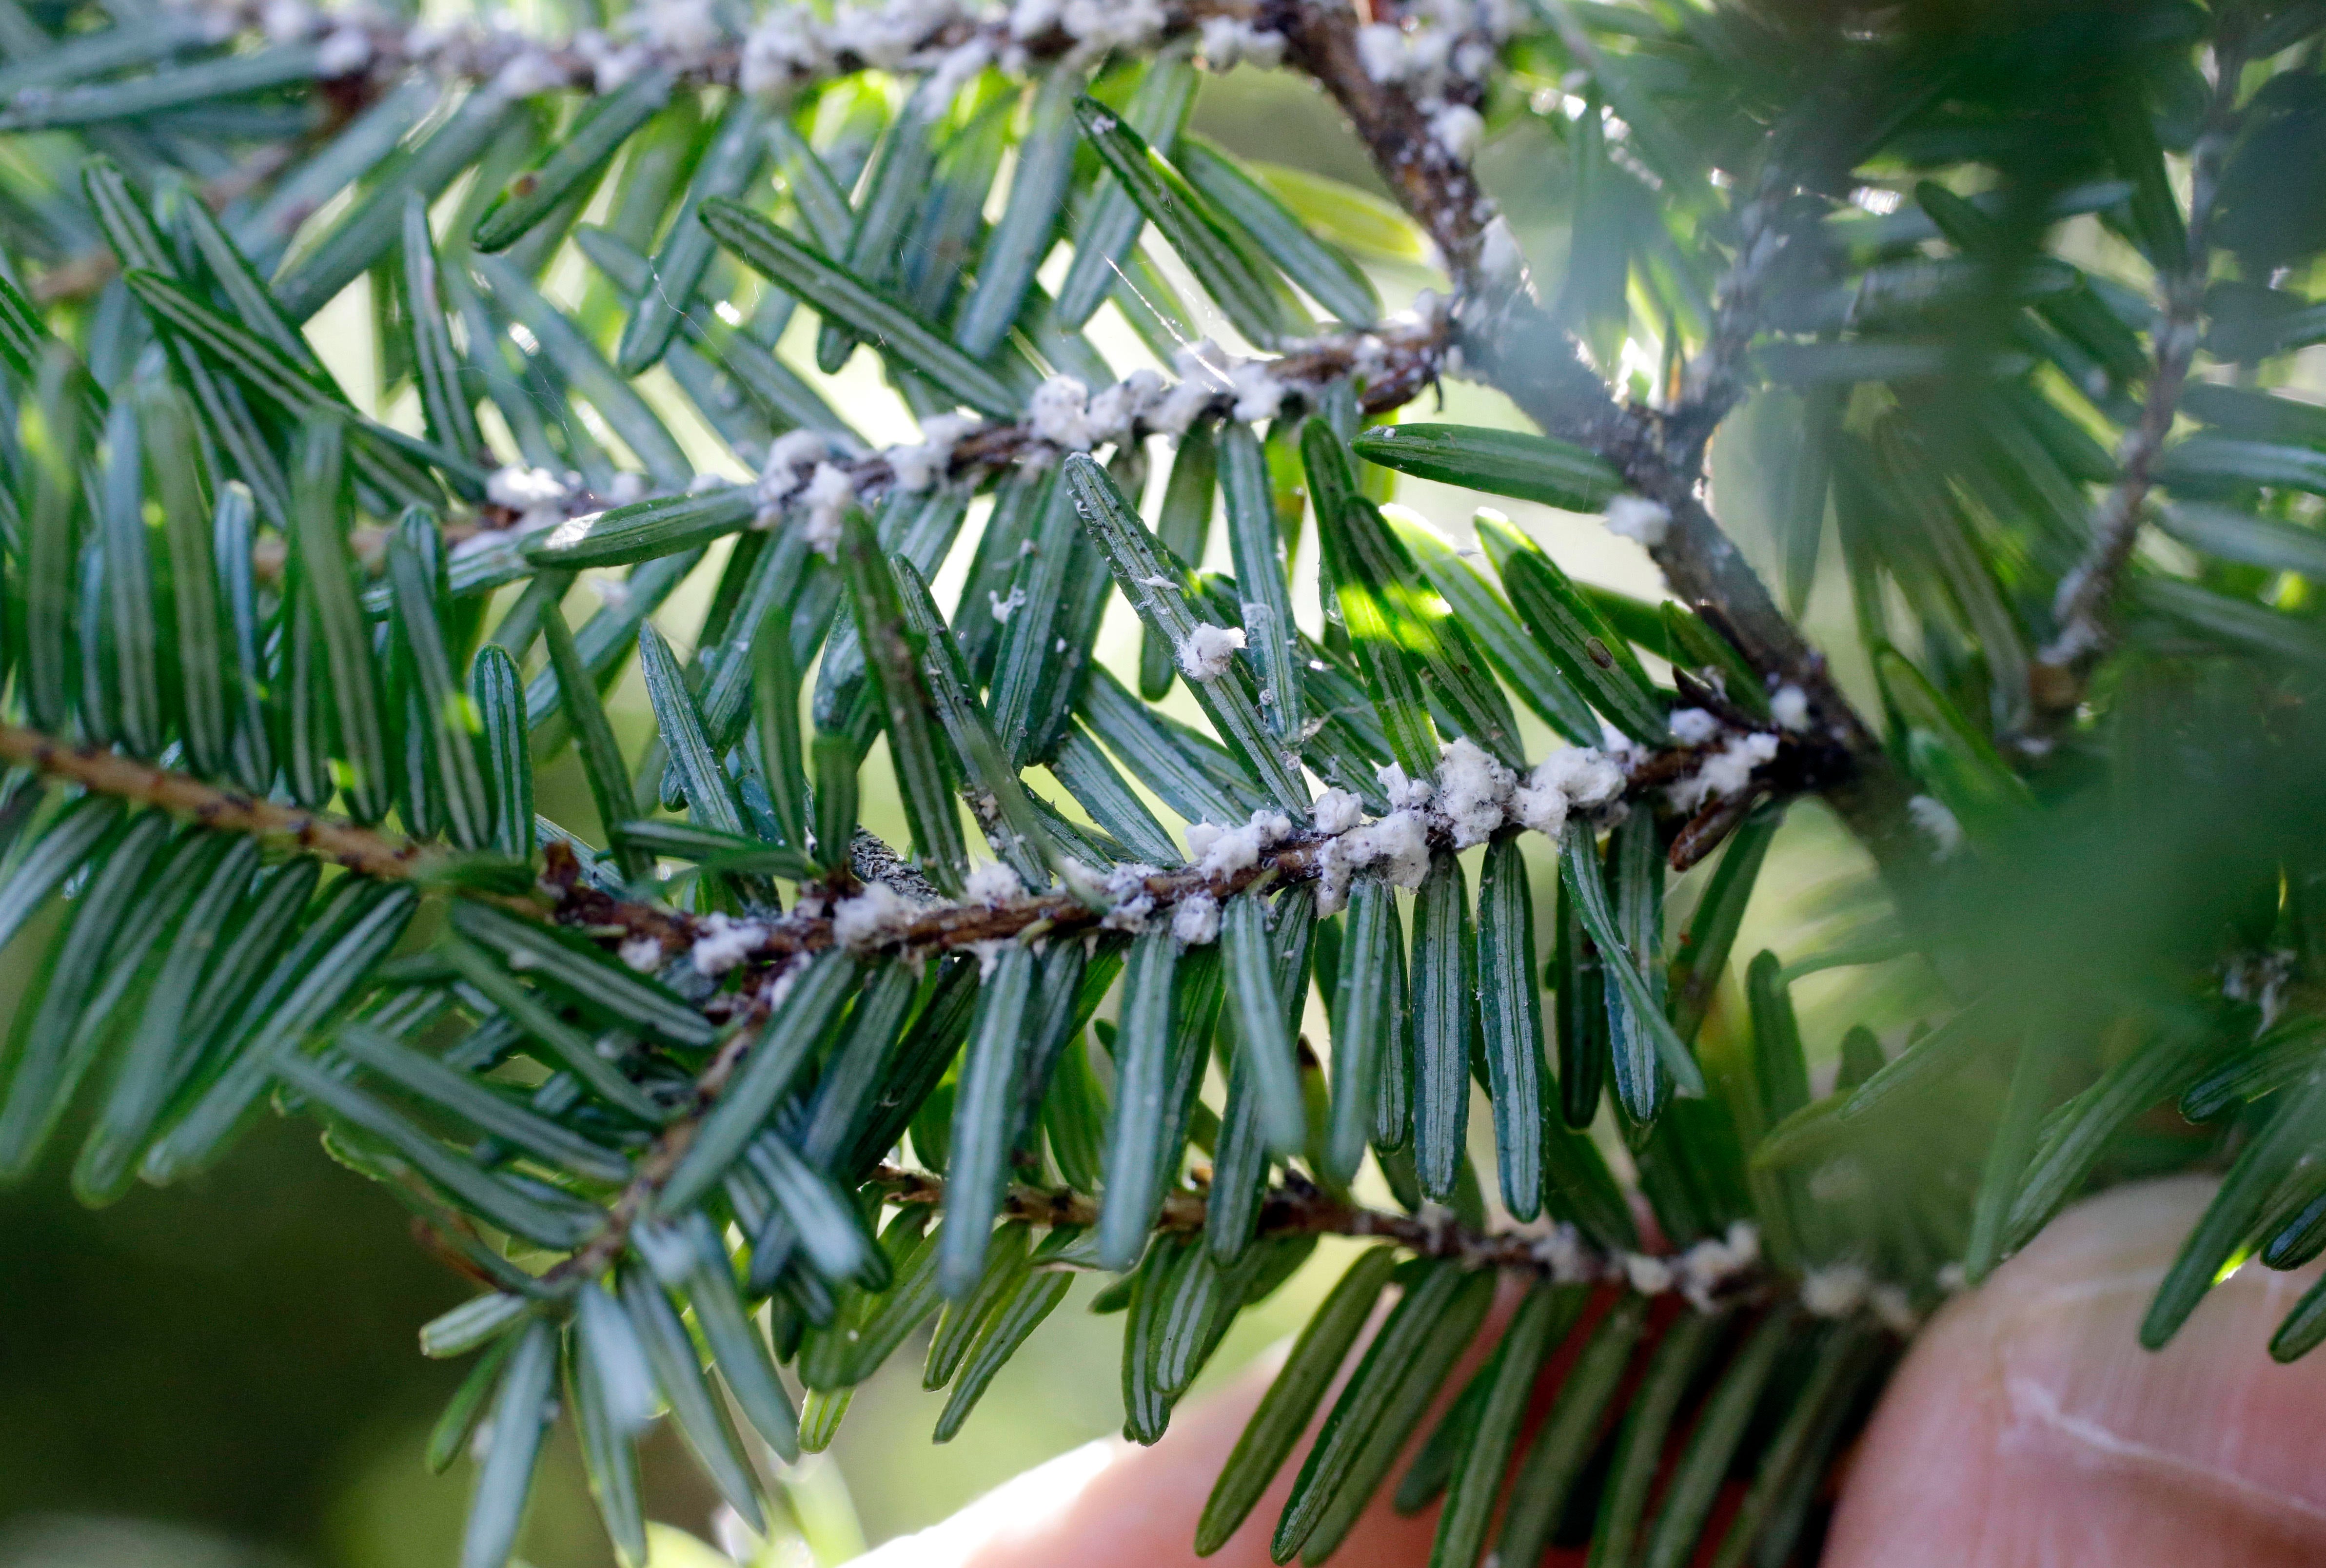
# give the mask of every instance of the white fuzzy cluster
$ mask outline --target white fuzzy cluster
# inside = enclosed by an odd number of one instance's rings
[[[1110,910],[1101,922],[1101,928],[1133,932],[1142,930],[1149,916],[1154,912],[1156,901],[1145,886],[1149,878],[1161,874],[1161,868],[1140,862],[1115,866],[1098,884],[1110,903]]]
[[[1311,805],[1312,821],[1317,831],[1335,836],[1348,832],[1363,821],[1363,801],[1352,793],[1335,786],[1323,791]]]
[[[1687,1299],[1699,1311],[1710,1311],[1729,1282],[1752,1270],[1761,1260],[1761,1245],[1758,1229],[1748,1220],[1733,1221],[1723,1238],[1708,1238],[1696,1242],[1675,1260],[1676,1284]]]
[[[963,437],[980,427],[979,420],[957,414],[937,414],[922,422],[920,441],[891,447],[887,455],[896,487],[911,494],[927,490],[947,477],[955,450]]]
[[[374,34],[395,26],[392,15],[371,5],[358,5],[330,13],[299,0],[211,0],[206,4],[184,4],[172,8],[198,21],[207,42],[223,42],[240,32],[255,30],[273,44],[314,42],[319,73],[326,79],[345,78],[369,67],[377,51]]]
[[[1865,1268],[1855,1263],[1844,1262],[1808,1270],[1801,1280],[1800,1297],[1803,1307],[1817,1317],[1838,1318],[1852,1315],[1865,1304],[1873,1283]]]
[[[1238,358],[1206,339],[1175,351],[1174,363],[1181,379],[1172,383],[1154,370],[1141,368],[1115,385],[1093,392],[1077,378],[1064,375],[1051,376],[1037,391],[1028,409],[1027,421],[1031,435],[1064,450],[1087,450],[1104,443],[1126,441],[1143,430],[1180,434],[1220,398],[1229,399],[1239,420],[1266,419],[1276,413],[1289,388],[1274,379],[1269,360]]]
[[[1908,1335],[1920,1324],[1905,1290],[1893,1284],[1876,1283],[1863,1266],[1848,1261],[1806,1271],[1800,1294],[1803,1307],[1816,1317],[1846,1318],[1865,1310],[1893,1331]]]
[[[780,100],[830,77],[866,68],[930,76],[939,97],[949,95],[991,64],[1026,76],[1035,63],[1028,45],[1039,40],[1048,53],[1063,33],[1066,66],[1083,69],[1111,51],[1149,50],[1160,42],[1169,20],[1159,0],[1020,0],[999,9],[970,0],[893,0],[831,5],[781,0],[740,29],[714,0],[642,0],[606,28],[584,30],[557,42],[528,36],[500,14],[481,22],[406,22],[385,6],[365,0],[326,12],[305,0],[164,0],[173,10],[197,20],[206,39],[218,43],[249,32],[276,42],[312,42],[322,75],[340,78],[386,66],[417,65],[444,77],[483,82],[500,96],[517,99],[571,86],[610,93],[656,67],[717,77],[731,57],[743,91]],[[1283,39],[1246,23],[1206,30],[1206,58],[1223,70],[1241,58],[1271,65],[1280,60]]]
[[[607,506],[625,506],[644,498],[647,490],[642,475],[626,471],[616,473],[602,497],[591,497],[582,486],[582,475],[569,471],[561,478],[546,470],[514,465],[497,469],[487,480],[487,498],[491,504],[517,511],[518,516],[504,529],[481,529],[457,542],[451,552],[453,561],[499,546],[511,535],[521,536],[553,528],[552,544],[567,545],[585,536],[599,516],[602,508],[576,512],[574,508],[598,499]]]
[[[1442,748],[1436,802],[1437,812],[1447,822],[1456,850],[1484,841],[1507,821],[1509,802],[1517,785],[1517,775],[1466,738],[1458,738]]]
[[[1152,414],[1167,394],[1162,376],[1149,369],[1093,394],[1083,381],[1067,375],[1052,376],[1037,388],[1028,408],[1027,422],[1032,435],[1065,450],[1087,450],[1104,442],[1129,440],[1140,422]]]
[[[1798,733],[1804,731],[1810,727],[1810,715],[1808,699],[1800,686],[1790,683],[1781,686],[1770,700],[1772,718],[1782,730]]]
[[[889,0],[879,5],[842,5],[833,7],[828,21],[805,5],[773,5],[741,39],[740,83],[745,91],[780,98],[852,64],[895,71],[937,71],[948,69],[948,57],[967,45],[955,41],[961,23],[977,23],[955,0]],[[992,44],[981,37],[973,41],[990,51]]]
[[[827,559],[835,559],[842,522],[848,509],[857,499],[855,481],[847,470],[828,461],[818,463],[796,498],[803,508],[802,524],[806,543]]]
[[[1659,502],[1633,495],[1619,495],[1610,501],[1604,511],[1604,521],[1609,532],[1632,539],[1651,550],[1661,546],[1667,536],[1670,521],[1670,510]]]
[[[1287,42],[1280,33],[1265,30],[1244,19],[1223,15],[1205,18],[1200,25],[1198,60],[1207,69],[1215,72],[1227,72],[1240,63],[1249,62],[1261,69],[1272,69],[1280,64]]]
[[[851,470],[830,459],[838,455],[833,438],[824,432],[801,430],[786,433],[771,443],[757,487],[759,508],[755,525],[768,528],[787,514],[797,517],[807,543],[828,559],[835,556],[843,517],[858,497],[857,485]]]
[[[1233,655],[1246,646],[1246,635],[1241,628],[1223,628],[1205,623],[1197,623],[1176,650],[1176,661],[1181,673],[1193,681],[1210,682],[1226,674],[1232,666]]]
[[[1234,875],[1257,864],[1261,855],[1292,835],[1292,823],[1286,814],[1263,809],[1253,812],[1246,825],[1231,829],[1206,822],[1191,823],[1186,834],[1192,862],[1205,876]]]
[[[995,905],[1012,902],[1024,895],[1026,890],[1022,879],[1013,868],[1000,860],[981,863],[971,871],[964,886],[965,895],[972,901]]]
[[[1753,1222],[1738,1220],[1722,1237],[1704,1239],[1674,1257],[1623,1251],[1605,1257],[1588,1249],[1572,1224],[1559,1223],[1531,1245],[1532,1258],[1559,1284],[1620,1283],[1646,1296],[1678,1291],[1698,1312],[1715,1311],[1735,1281],[1753,1273],[1762,1263],[1761,1237]],[[1865,1312],[1901,1335],[1912,1333],[1920,1322],[1905,1290],[1895,1285],[1877,1282],[1859,1265],[1846,1262],[1808,1271],[1801,1282],[1802,1306],[1816,1316],[1838,1319]]]
[[[1722,728],[1720,720],[1707,710],[1697,708],[1673,710],[1668,716],[1668,724],[1673,738],[1680,745],[1692,747],[1705,745],[1717,738]]]
[[[832,914],[833,939],[842,946],[860,951],[876,949],[897,941],[926,912],[924,906],[883,883],[868,884],[861,893],[840,902]]]
[[[729,971],[748,958],[768,939],[768,928],[757,923],[736,920],[721,912],[706,915],[688,954],[696,974],[712,979]]]
[[[1484,130],[1484,120],[1476,109],[1466,104],[1447,104],[1431,114],[1428,122],[1431,138],[1450,160],[1466,163],[1475,153]]]
[[[1180,944],[1190,946],[1205,945],[1216,941],[1220,930],[1221,912],[1216,899],[1209,893],[1197,893],[1180,901],[1173,911],[1172,935]]]
[[[1507,218],[1498,213],[1482,230],[1478,263],[1479,270],[1489,283],[1506,286],[1516,286],[1527,283],[1527,266],[1524,253]]]
[[[1554,1224],[1548,1233],[1534,1240],[1530,1249],[1534,1260],[1549,1273],[1554,1284],[1593,1284],[1598,1276],[1597,1260],[1583,1244],[1579,1231],[1571,1222],[1560,1221]]]
[[[553,511],[561,517],[565,502],[578,484],[578,475],[570,475],[563,478],[548,470],[513,465],[498,469],[488,478],[486,490],[488,502],[530,515],[535,512]]]
[[[1244,357],[1227,352],[1207,339],[1175,352],[1176,382],[1149,368],[1136,369],[1120,382],[1094,392],[1075,377],[1055,375],[1041,385],[1030,401],[1024,422],[1032,438],[1063,452],[1127,441],[1147,433],[1179,435],[1215,404],[1224,404],[1238,421],[1275,417],[1298,385],[1277,378],[1275,359]],[[860,495],[843,461],[859,456],[838,437],[819,431],[790,431],[769,445],[757,485],[759,528],[772,527],[790,512],[804,511],[820,549],[836,541],[840,518]],[[1443,302],[1425,290],[1413,309],[1383,323],[1377,332],[1347,338],[1352,368],[1362,378],[1377,377],[1392,368],[1402,356],[1429,352],[1443,329]],[[920,440],[882,450],[894,484],[911,493],[925,490],[945,478],[963,440],[990,427],[967,416],[947,413],[925,421]],[[1014,607],[996,602],[997,619]]]
[[[1620,797],[1626,781],[1623,767],[1605,752],[1586,747],[1569,747],[1552,755],[1536,767],[1526,784],[1513,791],[1511,805],[1512,818],[1521,826],[1555,837],[1562,830],[1568,816],[1576,810],[1591,811],[1610,804]]]
[[[1964,841],[1964,831],[1958,821],[1949,808],[1935,797],[1926,794],[1916,794],[1907,803],[1908,814],[1915,828],[1931,841],[1932,856],[1935,860],[1948,860],[1961,850]]]
[[[1377,84],[1404,86],[1427,117],[1433,142],[1447,161],[1465,164],[1475,152],[1484,122],[1471,104],[1493,65],[1501,43],[1512,32],[1513,19],[1511,0],[1428,0],[1411,8],[1407,23],[1382,21],[1365,23],[1357,30],[1356,44],[1360,66]]]
[[[741,84],[746,91],[782,97],[837,71],[861,64],[895,72],[921,71],[962,83],[991,63],[1016,75],[1027,72],[1030,46],[1061,33],[1067,40],[1066,64],[1080,67],[1110,51],[1143,50],[1158,43],[1169,20],[1157,0],[1017,0],[1002,11],[972,10],[955,0],[888,0],[878,5],[839,5],[827,21],[806,5],[778,5],[763,15],[741,39]]]
[[[1419,886],[1427,873],[1429,861],[1429,819],[1420,811],[1399,810],[1364,823],[1328,841],[1319,853],[1318,907],[1321,914],[1334,914],[1344,905],[1350,883],[1359,871],[1371,871],[1395,886],[1410,889]]]
[[[651,935],[637,934],[625,939],[618,947],[618,957],[627,967],[638,973],[653,973],[661,968],[663,960],[663,947],[659,939]]]
[[[1712,801],[1732,798],[1750,789],[1754,769],[1774,759],[1780,745],[1777,736],[1765,730],[1733,734],[1726,743],[1700,760],[1693,772],[1670,787],[1668,796],[1675,810],[1691,813]]]
[[[1573,811],[1597,811],[1619,799],[1626,775],[1613,759],[1596,749],[1572,747],[1554,753],[1521,782],[1518,774],[1464,737],[1444,747],[1434,779],[1412,779],[1396,764],[1383,765],[1376,775],[1391,809],[1386,816],[1366,822],[1357,796],[1337,789],[1326,791],[1311,810],[1315,828],[1330,839],[1319,853],[1319,908],[1329,914],[1344,905],[1351,882],[1359,872],[1370,872],[1402,887],[1417,886],[1428,871],[1431,832],[1443,831],[1457,849],[1470,847],[1512,824],[1557,837]]]

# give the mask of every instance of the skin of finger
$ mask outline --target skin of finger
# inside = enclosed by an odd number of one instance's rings
[[[1325,1401],[1307,1434],[1240,1529],[1212,1557],[1198,1559],[1192,1550],[1196,1524],[1226,1458],[1280,1364],[1280,1348],[1215,1391],[1191,1400],[1176,1412],[1168,1435],[1150,1448],[1110,1439],[1104,1454],[1056,1461],[1057,1485],[1045,1488],[1040,1471],[1010,1484],[1035,1483],[1000,1509],[977,1505],[926,1533],[891,1543],[859,1563],[860,1568],[1270,1568],[1269,1543],[1301,1461],[1331,1401]],[[1435,1503],[1408,1517],[1391,1506],[1396,1480],[1437,1417],[1496,1342],[1516,1294],[1505,1289],[1492,1315],[1333,1561],[1372,1568],[1418,1568],[1428,1561],[1438,1508]]]
[[[2326,1561],[2326,1354],[2281,1367],[2266,1355],[2267,1338],[2319,1271],[2274,1272],[2250,1262],[2212,1290],[2175,1339],[2158,1353],[2141,1350],[2135,1334],[2150,1297],[2214,1190],[2210,1179],[2183,1178],[2117,1189],[2067,1212],[1977,1291],[1952,1302],[1922,1333],[1884,1396],[1847,1475],[1825,1556],[1825,1568],[2267,1568]]]

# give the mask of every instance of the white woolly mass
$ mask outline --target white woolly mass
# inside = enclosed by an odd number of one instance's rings
[[[1832,1318],[1849,1316],[1865,1304],[1872,1283],[1865,1268],[1854,1263],[1841,1263],[1808,1270],[1801,1278],[1800,1297],[1804,1308],[1815,1316]]]
[[[284,43],[302,41],[320,24],[320,18],[314,10],[301,0],[269,0],[260,10],[258,20],[260,29],[270,42]]]
[[[1106,877],[1102,884],[1112,907],[1101,922],[1101,928],[1135,932],[1144,929],[1148,918],[1155,909],[1155,899],[1144,887],[1148,879],[1160,874],[1160,868],[1141,862],[1117,866]]]
[[[1654,1295],[1670,1290],[1674,1282],[1672,1266],[1667,1260],[1644,1254],[1626,1253],[1621,1256],[1621,1266],[1632,1288],[1642,1294]]]
[[[1931,841],[1933,859],[1945,860],[1958,853],[1964,843],[1964,830],[1951,810],[1937,798],[1927,794],[1919,794],[1911,798],[1907,806],[1909,815],[1914,826]]]
[[[964,886],[965,895],[971,900],[990,905],[1000,905],[1022,897],[1026,890],[1021,878],[1012,868],[1000,860],[980,863],[971,871]]]
[[[1289,388],[1274,378],[1267,362],[1251,359],[1234,366],[1229,374],[1230,385],[1237,396],[1231,413],[1238,421],[1251,422],[1273,418],[1279,412]]]
[[[833,440],[827,433],[810,430],[795,430],[780,436],[769,445],[757,486],[761,526],[769,525],[781,515],[782,506],[801,487],[799,469],[821,464],[834,450]]]
[[[1522,281],[1526,272],[1526,259],[1514,231],[1505,217],[1498,215],[1482,230],[1479,257],[1480,271],[1491,283],[1512,284]]]
[[[1731,738],[1722,749],[1705,758],[1691,775],[1671,786],[1668,793],[1675,809],[1690,812],[1709,801],[1734,797],[1748,789],[1754,768],[1774,758],[1780,744],[1773,733],[1754,732]]]
[[[512,100],[529,98],[567,85],[567,74],[545,51],[529,47],[518,52],[505,64],[493,79],[492,89]]]
[[[642,973],[651,973],[660,969],[663,960],[663,948],[660,941],[656,937],[640,934],[625,938],[617,950],[619,960],[632,970]]]
[[[1428,778],[1413,779],[1407,775],[1400,765],[1393,762],[1376,765],[1375,777],[1394,810],[1417,810],[1427,805],[1433,793],[1433,784]]]
[[[330,33],[318,47],[315,58],[318,74],[327,80],[345,77],[361,70],[370,63],[374,51],[369,36],[358,27],[342,27]]]
[[[1721,722],[1707,710],[1690,707],[1673,710],[1667,720],[1674,739],[1683,746],[1701,746],[1714,739],[1721,731]]]
[[[1507,804],[1518,782],[1515,774],[1466,738],[1458,738],[1442,748],[1436,802],[1437,813],[1447,821],[1456,850],[1484,841],[1505,823]]]
[[[655,63],[655,51],[642,42],[618,46],[599,31],[591,28],[575,35],[573,48],[590,66],[597,88],[602,93],[616,91]]]
[[[1194,946],[1208,944],[1217,940],[1222,914],[1216,901],[1210,894],[1197,893],[1180,901],[1173,911],[1172,935],[1183,945]]]
[[[1359,824],[1363,817],[1363,802],[1353,793],[1333,786],[1321,793],[1311,805],[1311,818],[1317,830],[1329,835],[1344,834]]]
[[[1402,80],[1408,67],[1406,42],[1403,32],[1393,23],[1369,23],[1357,29],[1356,44],[1360,65],[1371,80],[1385,85]]]
[[[1563,791],[1555,784],[1544,785],[1536,783],[1531,778],[1530,782],[1514,789],[1510,803],[1511,816],[1523,827],[1555,839],[1562,833],[1571,803]]]
[[[1694,1244],[1676,1261],[1679,1287],[1694,1307],[1709,1312],[1726,1283],[1751,1270],[1760,1261],[1761,1247],[1758,1229],[1748,1220],[1733,1221],[1724,1238],[1707,1238]]]
[[[738,921],[722,913],[713,913],[703,918],[703,932],[695,939],[689,954],[695,973],[706,977],[717,977],[740,963],[767,939],[767,928],[756,923]]]
[[[1476,152],[1484,129],[1484,118],[1475,107],[1462,104],[1449,104],[1436,111],[1429,118],[1430,136],[1449,159],[1467,163]]]
[[[1418,887],[1428,868],[1428,820],[1421,812],[1401,809],[1335,840],[1342,859],[1353,869],[1374,868],[1386,880],[1403,888]]]
[[[930,90],[934,97],[950,101],[980,73],[994,61],[993,46],[982,38],[974,38],[945,52],[928,79]]]
[[[854,503],[857,494],[853,479],[847,471],[828,462],[819,462],[799,497],[807,509],[803,524],[805,542],[828,560],[835,558],[846,510]]]
[[[1028,407],[1028,423],[1034,436],[1068,450],[1084,450],[1093,445],[1087,428],[1088,387],[1080,379],[1067,375],[1056,375],[1044,381],[1035,393]]]
[[[1771,698],[1772,717],[1781,728],[1794,732],[1807,730],[1810,723],[1810,712],[1807,696],[1800,686],[1792,684],[1784,684]]]
[[[487,499],[493,504],[523,512],[537,507],[562,506],[570,493],[571,486],[548,470],[513,465],[499,468],[487,478]]]
[[[1618,797],[1625,785],[1624,769],[1602,751],[1589,747],[1569,747],[1550,755],[1534,771],[1531,782],[1535,789],[1557,788],[1573,807],[1588,809],[1606,804]]]
[[[1246,825],[1228,830],[1208,822],[1191,824],[1186,834],[1191,857],[1201,873],[1208,877],[1232,875],[1256,866],[1261,855],[1292,834],[1292,823],[1286,814],[1263,809],[1254,812]]]
[[[1225,628],[1198,622],[1177,648],[1177,664],[1182,673],[1192,680],[1211,682],[1228,673],[1234,654],[1246,646],[1245,634],[1241,628]]]
[[[1667,536],[1670,517],[1670,510],[1661,504],[1642,496],[1623,494],[1612,499],[1605,507],[1604,516],[1605,525],[1610,532],[1636,541],[1644,546],[1652,549],[1661,545]]]
[[[884,884],[869,884],[861,893],[841,902],[832,913],[833,940],[851,950],[875,948],[894,941],[924,912],[921,905]]]
[[[1586,1251],[1576,1226],[1562,1220],[1555,1224],[1547,1234],[1534,1240],[1529,1249],[1535,1261],[1548,1270],[1555,1284],[1580,1284],[1596,1282],[1598,1276],[1596,1257]]]
[[[990,614],[997,624],[1006,624],[1011,617],[1027,601],[1027,592],[1023,586],[1013,587],[1007,598],[1000,597],[996,590],[987,589]]]
[[[1009,32],[1014,41],[1024,42],[1037,38],[1058,24],[1063,0],[1016,0],[1009,13]]]
[[[684,59],[701,60],[723,42],[726,33],[710,0],[646,0],[625,17],[625,26],[652,46]]]
[[[902,490],[916,493],[928,489],[946,478],[954,453],[962,437],[979,427],[979,421],[957,414],[936,414],[922,422],[922,441],[891,448],[887,456],[896,485]]]
[[[744,91],[758,96],[778,96],[833,68],[834,60],[814,16],[804,12],[776,7],[764,15],[745,37],[740,67],[740,81]]]
[[[1281,34],[1263,30],[1245,19],[1222,15],[1205,18],[1200,25],[1198,55],[1201,64],[1215,72],[1226,72],[1242,61],[1262,69],[1272,69],[1280,64],[1287,42]]]
[[[1059,14],[1059,25],[1078,42],[1075,55],[1086,60],[1111,50],[1136,50],[1155,42],[1168,22],[1157,0],[1067,0]]]

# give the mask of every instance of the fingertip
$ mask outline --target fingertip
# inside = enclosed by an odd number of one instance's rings
[[[2180,1333],[2159,1352],[2141,1350],[2136,1334],[2149,1299],[2213,1191],[2210,1180],[2186,1178],[2118,1189],[2068,1212],[1977,1292],[1952,1302],[1922,1332],[1884,1395],[1852,1461],[1829,1539],[1826,1568],[2033,1568],[2037,1564],[2105,1563],[2111,1568],[2267,1568],[2326,1560],[2326,1484],[2312,1458],[2326,1441],[2326,1358],[2282,1367],[2268,1357],[2269,1333],[2316,1271],[2286,1276],[2249,1265],[2211,1291]]]

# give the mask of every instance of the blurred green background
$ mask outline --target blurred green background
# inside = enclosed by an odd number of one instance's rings
[[[233,1568],[259,1563],[336,1568],[440,1568],[454,1560],[468,1482],[463,1467],[433,1477],[421,1463],[423,1436],[462,1369],[420,1358],[414,1331],[470,1290],[411,1239],[401,1209],[325,1157],[310,1125],[270,1122],[210,1174],[164,1191],[140,1188],[113,1211],[83,1211],[66,1191],[70,1127],[33,1183],[0,1195],[0,1568]],[[1119,1428],[1119,1319],[1083,1313],[1091,1282],[1001,1376],[960,1442],[935,1449],[926,1437],[942,1401],[918,1388],[919,1355],[902,1352],[856,1397],[834,1452],[795,1479],[794,1494],[826,1557],[928,1524],[1023,1467]],[[1246,71],[1206,80],[1196,127],[1238,152],[1379,189],[1335,116],[1303,82]],[[1815,923],[1849,921],[1856,858],[1819,809],[1798,810],[1779,842],[1740,953],[1782,928],[1798,949]],[[538,1568],[610,1565],[567,1433],[542,1475],[522,1552]],[[1565,235],[1524,223],[1564,164],[1547,134],[1523,126],[1484,152],[1481,168],[1512,209],[1540,274],[1555,278]],[[1588,520],[1514,504],[1509,509],[1579,577],[1653,597],[1661,585],[1642,552]],[[1216,1383],[1298,1323],[1336,1272],[1346,1249],[1328,1246],[1294,1283],[1243,1320],[1205,1376]],[[665,1434],[644,1455],[649,1517],[708,1540],[715,1498]],[[343,298],[316,326],[351,389],[368,385],[363,302]],[[904,434],[894,402],[861,355],[839,389],[873,435]],[[1400,497],[1466,544],[1469,513],[1455,492],[1409,481]],[[0,1016],[9,1013],[49,934],[34,929],[0,957]],[[543,778],[541,809],[581,830],[594,826],[578,782],[554,772]],[[1495,398],[1456,383],[1445,390],[1449,415],[1478,422],[1516,422]],[[648,720],[635,679],[615,695],[616,718],[634,750]],[[1126,613],[1109,621],[1101,654],[1120,668],[1135,659],[1136,632]],[[1810,618],[1829,648],[1847,643],[1836,598],[1821,590]],[[1383,297],[1398,308],[1428,274],[1404,267],[1382,274]],[[1819,993],[1865,981],[1821,977],[1803,987],[1813,1034]],[[702,606],[682,597],[665,617],[679,638]],[[900,827],[892,801],[866,800],[868,825]],[[663,1536],[658,1568],[683,1568],[684,1542]],[[887,787],[878,758],[864,773],[869,790]],[[1693,895],[1684,884],[1671,901],[1676,923]]]

